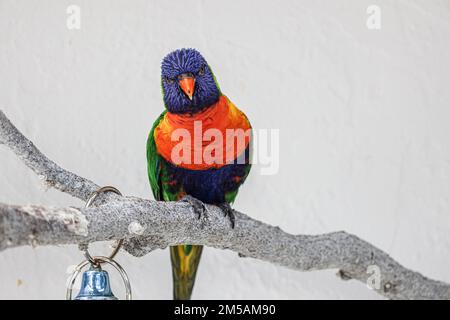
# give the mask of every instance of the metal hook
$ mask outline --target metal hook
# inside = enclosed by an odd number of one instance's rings
[[[85,208],[89,208],[94,201],[101,193],[108,192],[112,192],[118,195],[122,196],[121,192],[119,190],[112,186],[105,186],[101,188],[100,188],[92,193],[89,197],[86,203]],[[88,261],[93,265],[97,265],[102,262],[97,261],[96,257],[92,257],[88,250],[88,244],[80,244],[79,246],[80,250],[84,251],[84,255],[87,260]],[[123,239],[121,239],[117,241],[114,249],[111,254],[107,257],[111,261],[116,255],[120,249],[123,243]]]

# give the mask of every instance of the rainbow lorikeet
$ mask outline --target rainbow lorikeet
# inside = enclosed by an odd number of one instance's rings
[[[221,92],[211,68],[201,54],[194,49],[180,49],[170,53],[163,59],[161,67],[161,81],[165,110],[154,123],[147,141],[147,154],[148,176],[155,200],[172,201],[182,200],[191,203],[199,217],[206,211],[204,203],[218,205],[230,219],[232,228],[234,228],[234,216],[230,204],[234,202],[239,189],[249,173],[251,165],[249,160],[250,152],[251,126],[246,116]],[[170,247],[170,252],[174,285],[173,291],[174,299],[190,299],[202,251],[202,246],[187,244]],[[198,128],[205,134],[198,137]]]

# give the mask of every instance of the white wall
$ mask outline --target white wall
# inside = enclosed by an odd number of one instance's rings
[[[160,90],[159,70],[161,57],[173,49],[186,46],[199,48],[213,68],[223,91],[249,116],[255,128],[281,128],[280,172],[272,176],[263,176],[254,171],[240,193],[235,206],[253,217],[281,227],[290,233],[319,233],[344,230],[357,234],[386,251],[403,264],[434,278],[450,282],[448,267],[450,263],[450,127],[450,2],[444,0],[400,1],[362,0],[314,1],[169,1],[0,0],[0,107],[21,130],[46,154],[64,167],[102,184],[112,184],[125,193],[151,198],[146,171],[145,146],[148,130],[163,107]],[[194,298],[222,298],[377,299],[377,295],[356,281],[343,282],[335,276],[336,270],[301,273],[250,259],[240,259],[235,253],[206,248],[200,268]],[[83,259],[76,246],[21,248],[0,252],[0,298],[59,299],[64,297],[67,268]],[[37,177],[4,148],[0,148],[0,202],[82,206],[79,201],[54,190],[44,191]],[[158,251],[138,259],[122,253],[118,258],[130,275],[137,299],[171,298],[171,276],[167,251]],[[66,8],[70,3],[81,7],[81,30],[68,30],[66,26]],[[381,30],[368,30],[366,8],[372,4],[380,5],[382,11]]]

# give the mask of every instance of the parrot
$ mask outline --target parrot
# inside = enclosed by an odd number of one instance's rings
[[[182,48],[169,53],[163,59],[161,65],[161,85],[164,105],[165,109],[155,121],[148,136],[146,148],[148,177],[155,201],[184,201],[189,203],[200,219],[207,211],[205,204],[217,205],[230,221],[231,228],[235,228],[235,216],[231,207],[237,195],[239,187],[245,182],[250,170],[252,128],[247,116],[232,103],[221,91],[212,69],[200,52],[192,48]],[[172,271],[174,300],[190,300],[203,247],[199,245],[183,244],[169,247]],[[200,123],[203,135],[198,136],[198,127]]]

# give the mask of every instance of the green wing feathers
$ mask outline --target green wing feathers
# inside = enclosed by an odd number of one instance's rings
[[[154,131],[166,113],[165,110],[158,118],[154,123],[148,137],[147,142],[146,152],[147,156],[147,166],[148,176],[150,184],[155,200],[159,201],[164,200],[163,195],[161,183],[161,156],[157,153],[156,144],[154,138]]]
[[[246,164],[245,167],[245,173],[241,178],[241,184],[235,189],[231,191],[226,192],[225,195],[225,202],[229,203],[230,204],[234,203],[235,200],[239,190],[240,185],[245,181],[251,169],[251,164]]]

